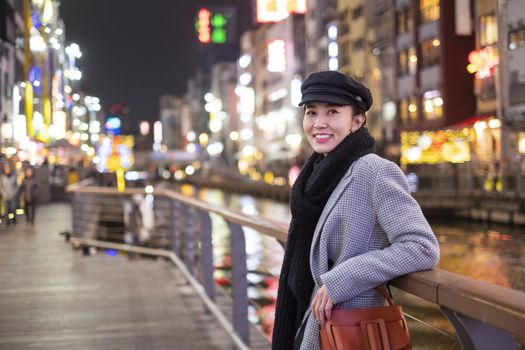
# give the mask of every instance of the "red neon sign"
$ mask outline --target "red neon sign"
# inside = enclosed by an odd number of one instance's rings
[[[200,42],[205,43],[210,43],[211,39],[210,19],[211,15],[210,11],[204,8],[199,10],[198,15],[198,38]]]

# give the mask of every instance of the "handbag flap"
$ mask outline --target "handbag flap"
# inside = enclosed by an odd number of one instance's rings
[[[397,305],[390,306],[364,309],[340,310],[342,309],[333,310],[331,320],[327,321],[321,329],[321,349],[328,349],[339,350],[348,349],[357,350],[361,349],[374,350],[391,350],[410,349],[410,339],[406,322],[403,315],[401,306]],[[332,345],[327,347],[328,343]]]

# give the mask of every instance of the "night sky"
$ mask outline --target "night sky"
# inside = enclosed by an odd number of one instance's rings
[[[185,0],[62,0],[60,10],[65,25],[66,43],[77,42],[84,56],[76,62],[83,74],[81,85],[85,92],[99,97],[105,111],[108,112],[112,104],[119,103],[129,107],[131,121],[158,119],[158,96],[167,93],[181,95],[185,93],[187,80],[192,76],[198,65],[205,62],[223,60],[233,60],[238,56],[239,38],[241,33],[253,26],[251,0],[209,0],[203,1]],[[225,5],[234,6],[237,11],[237,39],[233,45],[216,46],[204,48],[198,44],[194,26],[195,17],[199,6]]]

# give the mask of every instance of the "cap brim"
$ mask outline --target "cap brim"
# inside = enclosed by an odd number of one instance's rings
[[[346,105],[352,105],[352,102],[351,102],[347,99],[338,96],[325,94],[315,93],[310,94],[306,95],[308,96],[304,96],[298,106],[301,106],[308,103],[318,102],[327,103],[331,103],[337,105],[345,106]]]

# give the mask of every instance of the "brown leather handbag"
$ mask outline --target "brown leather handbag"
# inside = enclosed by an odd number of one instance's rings
[[[402,310],[401,306],[395,304],[382,285],[376,288],[383,294],[389,305],[390,306],[368,308],[364,309],[338,309],[337,306],[332,311],[331,319],[325,322],[324,326],[320,328],[320,336],[321,350],[411,350],[411,345],[409,331]]]

